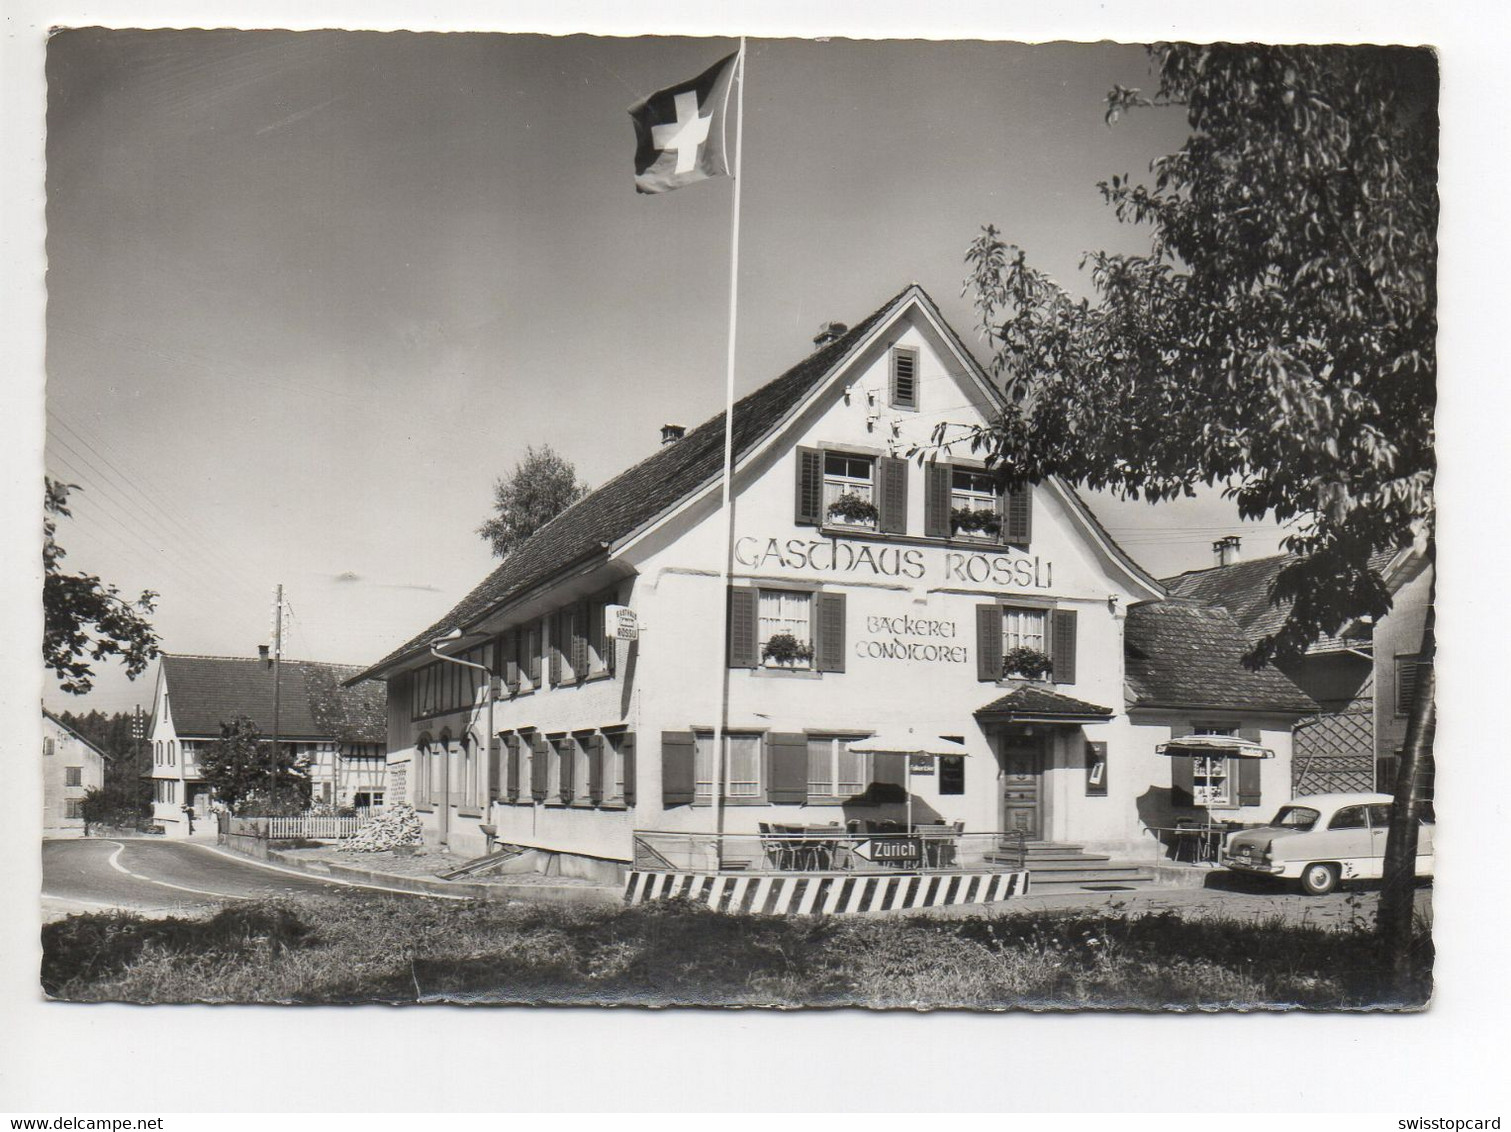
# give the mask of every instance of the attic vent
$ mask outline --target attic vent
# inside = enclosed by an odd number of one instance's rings
[[[914,409],[918,408],[917,397],[917,350],[896,347],[892,352],[891,357],[890,403],[893,408]]]
[[[849,331],[845,323],[831,321],[822,325],[813,340],[815,348],[821,348],[838,339]]]

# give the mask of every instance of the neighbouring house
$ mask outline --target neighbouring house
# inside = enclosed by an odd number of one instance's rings
[[[81,809],[84,797],[90,789],[103,789],[108,755],[64,723],[55,715],[44,708],[42,726],[43,799],[44,806],[43,833],[46,837],[83,835],[84,825]]]
[[[150,727],[154,820],[170,834],[187,833],[186,808],[197,820],[208,818],[212,792],[199,773],[198,755],[206,745],[222,736],[222,725],[241,715],[251,719],[266,738],[272,738],[275,712],[274,668],[259,659],[162,653],[160,661]],[[278,668],[278,739],[308,764],[313,802],[342,807],[382,807],[386,800],[384,689],[381,684],[359,683],[347,688],[344,683],[359,671],[353,666],[285,659]]]
[[[1393,602],[1389,613],[1375,622],[1355,621],[1312,645],[1299,661],[1282,665],[1280,669],[1318,704],[1320,711],[1298,722],[1294,734],[1293,789],[1296,794],[1373,790],[1392,792],[1416,683],[1419,652],[1432,590],[1432,568],[1421,546],[1375,555],[1369,565],[1380,575]],[[1270,602],[1274,581],[1288,556],[1277,555],[1246,561],[1238,560],[1239,540],[1230,537],[1214,544],[1215,566],[1164,580],[1171,593],[1228,610],[1251,643],[1279,629],[1287,610]]]
[[[764,825],[936,818],[984,837],[1002,831],[1149,859],[1162,852],[1153,832],[1180,812],[1257,822],[1290,796],[1292,724],[1316,706],[1280,673],[1249,673],[1236,662],[1246,643],[1232,616],[1191,602],[1165,603],[1166,591],[1119,547],[1070,488],[1057,481],[1006,492],[963,442],[922,462],[907,456],[942,424],[986,423],[1003,407],[990,381],[923,290],[912,284],[853,328],[827,323],[807,358],[735,405],[732,540],[722,511],[724,414],[688,431],[668,425],[656,451],[543,526],[442,619],[354,678],[387,681],[390,793],[420,810],[427,839],[470,854],[499,841],[554,853],[563,870],[598,876],[624,870],[652,834],[756,837]],[[1160,746],[1193,730],[1256,738],[1272,758],[1167,757]],[[922,737],[940,757],[897,758],[851,750],[862,738],[901,733]],[[723,712],[722,759],[713,738]]]

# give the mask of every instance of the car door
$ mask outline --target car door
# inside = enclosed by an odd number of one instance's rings
[[[1376,803],[1368,806],[1368,813],[1370,828],[1371,855],[1368,872],[1361,874],[1373,878],[1382,877],[1392,807],[1390,803]]]
[[[1340,807],[1329,821],[1325,832],[1315,838],[1319,849],[1325,845],[1325,855],[1339,865],[1343,879],[1355,879],[1367,876],[1372,848],[1367,806],[1361,804]]]

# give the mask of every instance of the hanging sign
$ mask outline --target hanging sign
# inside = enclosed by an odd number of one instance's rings
[[[625,641],[638,641],[639,629],[637,614],[628,607],[619,605],[610,605],[605,607],[605,625],[608,635],[613,639]]]
[[[931,776],[935,775],[936,760],[926,755],[911,755],[909,759],[909,774],[915,776]]]

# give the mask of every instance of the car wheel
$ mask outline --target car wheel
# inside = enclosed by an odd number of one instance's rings
[[[1336,865],[1325,863],[1313,863],[1307,865],[1301,873],[1300,880],[1302,891],[1309,895],[1324,895],[1336,889],[1339,878],[1339,870]]]

